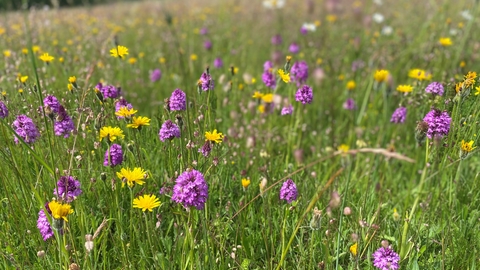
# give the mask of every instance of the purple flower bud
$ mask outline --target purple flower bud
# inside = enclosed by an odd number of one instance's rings
[[[173,91],[171,96],[169,100],[169,105],[170,111],[178,111],[185,110],[186,108],[186,95],[181,89],[177,89]]]
[[[41,209],[38,214],[37,224],[37,228],[38,228],[42,236],[44,241],[46,241],[53,236],[54,236],[54,233],[46,215],[43,209]],[[48,203],[46,205],[46,209],[49,210]]]
[[[373,253],[373,260],[374,258],[373,265],[376,267],[382,270],[394,270],[399,269],[399,264],[400,258],[398,254],[393,251],[390,247],[382,247],[378,249]]]
[[[354,110],[356,109],[356,105],[355,101],[351,98],[348,98],[343,104],[343,108],[347,110]]]
[[[13,128],[18,135],[27,143],[34,143],[40,136],[40,134],[37,128],[33,122],[31,118],[30,118],[25,115],[19,115],[16,119],[12,124]],[[17,145],[19,141],[15,135],[14,140]]]
[[[286,200],[288,204],[297,199],[298,193],[297,188],[295,184],[292,179],[286,179],[288,180],[284,182],[280,190],[280,199],[285,200]]]
[[[432,82],[426,87],[425,92],[430,93],[436,95],[442,96],[444,92],[444,88],[442,84],[438,82]]]
[[[56,136],[64,136],[64,138],[68,138],[69,137],[71,132],[74,131],[74,123],[65,110],[63,106],[60,105],[59,108],[57,117],[55,118],[54,127],[54,132]]]
[[[5,104],[1,101],[0,102],[0,118],[4,119],[4,118],[8,117],[9,112]]]
[[[60,104],[58,100],[55,96],[51,95],[50,95],[46,97],[45,96],[43,103],[44,103],[44,107],[46,107],[50,108],[52,112],[57,113],[58,113],[59,108]]]
[[[150,78],[151,82],[155,82],[161,79],[162,73],[160,69],[157,69],[153,70],[150,74]]]
[[[82,195],[82,191],[80,187],[80,182],[71,176],[63,176],[57,181],[57,186],[54,190],[54,195],[58,196],[61,200],[69,203],[76,199],[81,193]]]
[[[308,64],[304,61],[298,61],[300,62],[295,62],[292,66],[290,71],[290,75],[292,80],[292,82],[296,82],[298,87],[299,86],[305,83],[308,77],[309,73]]]
[[[163,142],[166,140],[171,140],[176,137],[179,138],[180,136],[180,131],[179,127],[170,120],[167,120],[166,122],[162,124],[162,126],[159,132],[159,137],[162,142]]]
[[[288,105],[290,106],[283,107],[281,111],[281,115],[291,115],[293,112],[293,107],[292,105]]]
[[[117,165],[120,165],[123,161],[123,153],[121,145],[116,144],[112,144],[106,152],[105,153],[103,166],[109,166],[113,167]]]
[[[222,68],[224,64],[223,63],[222,59],[219,57],[217,57],[214,61],[214,67],[217,68]]]
[[[186,208],[195,207],[199,210],[203,209],[205,204],[208,197],[208,186],[204,178],[203,174],[196,170],[192,169],[191,171],[184,172],[176,179],[176,183],[173,190],[172,200],[178,203],[180,203]]]
[[[298,89],[295,95],[296,101],[300,102],[303,104],[309,104],[312,102],[313,98],[313,93],[312,88],[307,85],[304,85]]]
[[[427,123],[428,125],[427,137],[430,138],[437,136],[441,137],[447,135],[449,132],[450,127],[451,119],[447,112],[445,111],[441,111],[436,109],[432,109],[431,111],[427,113],[423,120],[423,121]]]
[[[407,108],[403,107],[398,107],[393,113],[391,117],[390,122],[395,123],[402,123],[405,121],[407,112]]]
[[[293,54],[297,54],[300,50],[300,46],[296,43],[295,42],[293,43],[289,46],[289,52]]]
[[[212,42],[209,40],[204,41],[204,45],[203,43],[205,49],[207,50],[211,50],[212,48]]]
[[[203,91],[213,90],[214,88],[214,81],[211,76],[211,75],[204,72],[201,76],[198,82],[198,84]]]
[[[281,45],[283,41],[281,35],[279,34],[275,35],[271,38],[271,43],[274,45]]]

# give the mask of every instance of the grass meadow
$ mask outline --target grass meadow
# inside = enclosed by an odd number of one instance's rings
[[[478,269],[480,262],[480,161],[477,150],[480,110],[480,85],[476,72],[480,72],[478,1],[310,0],[245,1],[222,0],[162,1],[122,3],[55,10],[41,8],[0,14],[0,169],[1,269]]]

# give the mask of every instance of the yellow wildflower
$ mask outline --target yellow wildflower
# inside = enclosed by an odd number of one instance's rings
[[[241,183],[243,187],[243,188],[247,188],[250,184],[251,182],[249,179],[243,178],[241,181]]]
[[[271,93],[267,94],[265,94],[262,98],[263,101],[267,103],[272,103],[273,101],[273,94]]]
[[[252,97],[258,99],[260,99],[265,95],[257,91],[255,91]]]
[[[140,208],[144,212],[147,210],[151,212],[153,208],[160,207],[161,203],[158,198],[154,195],[149,195],[147,194],[134,199],[133,202],[133,208]]]
[[[456,93],[458,93],[462,91],[463,89],[463,82],[459,82],[455,84],[455,89]]]
[[[120,45],[111,49],[110,52],[111,56],[116,57],[114,58],[118,57],[123,58],[124,56],[129,54],[128,52],[128,48],[124,46],[120,46]]]
[[[413,91],[413,87],[410,85],[399,85],[396,90],[400,92],[405,93],[411,92]]]
[[[224,138],[224,135],[222,133],[218,133],[216,129],[214,129],[213,132],[205,132],[205,141],[210,141],[216,143],[221,143]]]
[[[349,146],[345,144],[341,144],[338,148],[338,152],[339,151],[343,153],[347,153],[349,149]]]
[[[124,117],[128,118],[133,115],[138,111],[133,109],[134,108],[129,109],[128,107],[124,106],[122,106],[116,113],[115,111],[115,115],[119,117]]]
[[[443,37],[439,39],[439,41],[440,45],[445,46],[443,47],[450,46],[453,44],[451,39],[447,37]]]
[[[346,86],[348,90],[354,90],[356,88],[356,84],[355,81],[351,80],[347,82]]]
[[[283,69],[279,69],[278,72],[278,73],[281,78],[285,83],[289,83],[290,81],[290,77],[289,73],[285,73]]]
[[[59,203],[56,201],[52,201],[48,204],[48,208],[51,210],[52,214],[52,217],[56,219],[62,219],[68,222],[67,215],[68,215],[74,212],[72,208],[71,210],[71,205],[67,204],[63,204]]]
[[[6,58],[10,57],[11,55],[11,51],[9,50],[4,50],[3,53]]]
[[[140,116],[138,117],[133,117],[132,123],[127,125],[128,128],[135,128],[139,129],[143,126],[147,126],[150,125],[150,121],[152,120],[147,117]]]
[[[136,63],[137,62],[137,58],[133,57],[130,57],[132,58],[128,58],[130,59],[128,60],[131,65],[132,63],[132,65]]]
[[[72,84],[68,83],[67,86],[68,90],[71,91],[72,91],[74,87],[73,86]]]
[[[357,253],[358,243],[353,244],[352,247],[351,245],[349,249],[352,255],[355,257],[357,256]]]
[[[28,76],[23,76],[19,77],[19,79],[21,83],[26,83],[27,79],[28,81]]]
[[[260,104],[257,109],[262,115],[265,111],[265,106],[261,104],[261,106]]]
[[[71,78],[70,76],[68,80],[71,84],[75,84],[76,82],[76,77],[74,76],[71,76]]]
[[[129,187],[133,187],[134,183],[139,184],[137,185],[142,185],[145,183],[144,179],[148,178],[148,174],[143,169],[139,167],[135,167],[132,171],[128,168],[123,168],[118,172],[116,173],[118,178],[122,180],[122,187],[124,187],[125,183],[126,182]]]
[[[374,79],[378,82],[383,82],[387,80],[389,73],[387,70],[376,70],[375,74],[374,75]]]
[[[474,85],[476,81],[477,75],[477,73],[475,72],[470,71],[464,76],[463,87],[465,88],[469,88],[469,87]]]
[[[191,54],[190,58],[192,62],[193,61],[195,61],[199,58],[198,57],[196,54]]]
[[[44,53],[44,54],[40,56],[40,60],[42,60],[44,62],[48,64],[49,63],[54,60],[54,57],[50,56],[48,53]]]
[[[36,45],[31,47],[33,48],[32,49],[33,53],[41,52],[40,51],[40,47]]]
[[[480,93],[480,86],[478,86],[474,89],[476,90],[475,95],[479,95]]]
[[[408,75],[411,79],[412,78],[422,81],[423,80],[431,80],[432,76],[431,74],[426,72],[425,70],[419,69],[413,69],[409,71]]]
[[[115,141],[117,137],[124,138],[124,135],[122,130],[118,127],[117,127],[105,126],[107,127],[102,127],[100,131],[100,141],[104,138],[106,138],[111,142]]]
[[[462,139],[461,146],[461,150],[466,153],[468,153],[474,150],[477,147],[473,147],[474,141],[472,140],[468,142],[466,142],[463,140]]]

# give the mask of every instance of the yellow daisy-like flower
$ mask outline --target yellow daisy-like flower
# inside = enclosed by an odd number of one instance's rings
[[[10,57],[11,55],[11,51],[9,50],[4,50],[3,53],[6,58]]]
[[[261,105],[259,105],[257,109],[259,113],[263,114],[265,111],[265,107],[262,103]]]
[[[118,178],[122,180],[122,187],[124,187],[125,183],[126,182],[129,187],[133,187],[134,183],[139,184],[137,185],[142,185],[145,183],[144,178],[145,180],[148,176],[145,171],[141,168],[139,167],[135,167],[132,171],[128,168],[123,168],[118,172],[116,173]]]
[[[144,212],[147,210],[151,212],[153,208],[160,207],[161,203],[158,198],[154,195],[150,195],[146,194],[146,195],[137,197],[133,201],[133,208],[140,208]]]
[[[57,201],[53,201],[49,203],[48,206],[52,213],[53,218],[58,219],[62,219],[68,222],[67,216],[72,213],[74,212],[72,208],[71,210],[71,205],[67,204],[62,204],[57,202]]]
[[[33,48],[32,49],[33,53],[41,52],[40,51],[40,47],[36,45],[31,47]]]
[[[461,149],[464,153],[468,153],[474,150],[477,147],[473,147],[474,141],[472,140],[468,142],[466,142],[463,140],[462,139],[461,145]]]
[[[216,143],[221,143],[224,137],[225,136],[221,133],[218,133],[216,129],[214,129],[213,132],[205,132],[205,135],[206,141],[210,141]]]
[[[393,218],[395,221],[399,221],[400,219],[400,215],[395,207],[393,210]]]
[[[262,100],[266,103],[272,103],[273,101],[273,94],[271,93],[267,94],[265,94],[262,98]]]
[[[356,88],[356,84],[355,81],[351,80],[347,82],[346,86],[348,90],[354,90]]]
[[[137,58],[133,57],[129,58],[128,62],[133,65],[134,64],[137,62]]]
[[[159,59],[159,63],[164,64],[166,61],[167,60],[163,57],[160,57]]]
[[[115,111],[115,115],[119,117],[124,117],[128,118],[133,115],[138,111],[133,109],[129,109],[125,106],[122,106],[116,113]]]
[[[48,53],[44,53],[44,54],[40,56],[40,60],[41,60],[46,63],[48,64],[49,63],[54,60],[54,57],[49,55]]]
[[[199,57],[195,54],[191,54],[190,58],[192,61],[196,61],[198,58]]]
[[[28,53],[28,49],[26,48],[22,48],[22,54],[27,55]]]
[[[283,69],[279,69],[278,72],[278,73],[281,78],[285,83],[289,83],[290,81],[290,77],[289,73],[285,73]]]
[[[60,57],[58,61],[61,63],[65,62],[64,61],[64,57]]]
[[[410,85],[399,85],[396,90],[400,92],[405,93],[411,92],[413,91],[413,87]]]
[[[469,87],[474,85],[476,81],[477,75],[477,73],[475,72],[470,71],[464,77],[464,79],[463,84],[464,88],[469,88]]]
[[[352,255],[355,257],[357,256],[358,243],[353,244],[352,247],[351,245],[349,249]]]
[[[426,72],[425,70],[419,69],[413,69],[409,71],[408,75],[411,79],[412,78],[422,81],[423,80],[431,80],[432,76],[431,74]]]
[[[383,82],[387,80],[389,73],[387,70],[376,70],[375,74],[374,75],[374,79],[378,82]]]
[[[106,127],[102,127],[100,131],[100,141],[104,138],[106,138],[111,142],[115,141],[117,138],[118,137],[122,138],[123,140],[124,136],[123,132],[119,127],[115,127],[107,126]]]
[[[120,45],[111,49],[110,52],[111,56],[116,57],[114,58],[118,57],[123,58],[124,56],[129,54],[128,52],[128,48],[124,46],[120,46]]]
[[[71,76],[71,78],[70,76],[68,80],[71,84],[75,84],[76,82],[76,77],[74,76]]]
[[[252,97],[258,99],[260,99],[265,95],[257,91],[255,91]]]
[[[439,41],[440,45],[445,46],[443,47],[450,46],[453,44],[451,39],[447,37],[445,38],[440,38]]]
[[[67,87],[69,91],[72,91],[74,87],[73,85],[69,83],[68,85],[67,83]]]
[[[27,79],[28,81],[28,76],[21,76],[20,75],[19,80],[21,83],[26,83]]]
[[[480,86],[478,86],[474,89],[476,90],[475,95],[479,95],[480,93]]]
[[[463,90],[463,82],[459,82],[455,84],[455,90],[457,94]]]
[[[243,187],[243,188],[247,188],[250,184],[251,182],[249,179],[243,178],[241,181],[241,183]]]
[[[349,149],[349,146],[345,144],[341,144],[338,148],[338,152],[339,151],[343,153],[347,153]]]
[[[140,116],[138,117],[133,117],[132,123],[127,125],[128,128],[138,128],[138,129],[142,127],[142,126],[146,126],[150,125],[150,121],[152,120],[147,117]]]

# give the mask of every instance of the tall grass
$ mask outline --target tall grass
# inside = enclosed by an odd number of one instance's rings
[[[455,83],[465,82],[464,74],[479,70],[476,37],[478,6],[471,1],[429,1],[416,3],[384,0],[382,5],[364,1],[288,1],[283,8],[269,9],[250,1],[147,1],[146,2],[47,11],[34,10],[4,13],[0,22],[3,71],[0,78],[0,88],[10,116],[0,120],[0,172],[2,268],[14,269],[244,269],[375,269],[372,254],[385,244],[400,255],[400,269],[477,269],[479,246],[479,189],[477,148],[465,153],[465,142],[478,141],[478,82],[455,90]],[[72,176],[81,183],[82,194],[70,203],[74,211],[50,239],[44,241],[36,225],[39,211],[49,212],[45,203],[63,199],[53,193],[61,176]],[[172,200],[172,189],[180,174],[194,169],[202,173],[208,185],[208,198],[203,209],[186,208]],[[116,117],[115,104],[120,98],[108,98],[95,90],[98,82],[121,87],[121,95],[138,111],[135,115],[151,118],[150,125],[138,129],[126,127],[133,119]],[[313,88],[313,101],[307,105],[294,100],[299,84],[283,82],[276,73],[279,68],[291,73],[292,63],[305,60],[310,70],[306,84]],[[42,100],[54,94],[72,118],[75,128],[68,138],[55,135],[54,121]],[[448,134],[426,139],[419,124],[433,107],[451,116]],[[31,118],[42,135],[30,145],[11,125],[21,113]],[[117,174],[123,168],[145,169],[145,183],[129,186]],[[186,111],[170,111],[165,100],[178,87],[186,93]],[[123,164],[115,166],[103,166],[105,153],[114,142],[123,148]],[[135,198],[152,193],[162,204],[151,212],[132,207]],[[180,126],[181,136],[161,142],[158,131],[168,119]],[[292,204],[280,199],[279,192],[286,179],[293,179],[299,193]],[[205,133],[215,130],[224,134],[223,143],[214,143],[207,158],[199,151],[205,143]],[[263,63],[271,59],[277,86],[272,90],[262,83]],[[100,139],[100,129],[108,126],[121,128],[125,136],[110,143],[108,137]],[[214,80],[215,90],[199,90],[199,78],[207,69]],[[437,97],[424,90],[433,81],[443,84],[446,93]],[[400,106],[408,108],[404,123],[391,123],[391,115]],[[129,55],[113,58],[109,51],[119,45],[128,47]],[[413,69],[424,69],[429,79],[416,79],[408,74]],[[390,73],[384,82],[374,79],[375,71],[383,69]],[[300,33],[302,23],[316,24],[315,32]],[[48,65],[39,58],[45,51],[56,58]],[[149,80],[151,70],[161,69],[161,80]],[[405,94],[396,90],[399,85],[412,85],[413,91]],[[288,47],[294,41],[300,46],[300,53],[291,54]],[[254,93],[273,94],[273,100],[253,98]],[[271,45],[271,37],[280,33],[284,43]],[[71,90],[67,87],[70,76],[76,76],[78,85]],[[349,97],[356,103],[352,111],[342,106]],[[281,115],[281,108],[293,104],[292,115]],[[59,219],[47,214],[48,223],[58,227]],[[450,37],[452,46],[441,46],[439,39]],[[214,59],[221,57],[224,67],[214,67]],[[203,47],[208,39],[213,45],[210,50]],[[346,89],[349,81],[355,81],[354,89]]]

